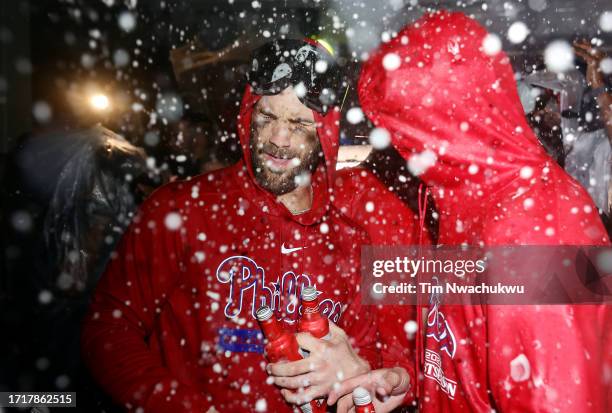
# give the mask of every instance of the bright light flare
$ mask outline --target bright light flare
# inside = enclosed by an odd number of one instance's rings
[[[110,101],[108,97],[106,95],[98,93],[99,94],[95,94],[90,97],[89,102],[91,106],[94,110],[100,111],[104,111],[110,108]]]

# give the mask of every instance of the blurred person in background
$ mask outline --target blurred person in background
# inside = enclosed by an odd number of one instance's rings
[[[132,145],[122,137],[102,127],[84,129],[23,137],[11,157],[3,200],[8,214],[7,231],[11,236],[10,250],[7,306],[2,312],[3,321],[14,331],[12,340],[3,340],[3,354],[13,354],[6,358],[16,365],[3,365],[0,382],[14,391],[84,390],[89,384],[81,368],[79,341],[81,320],[85,313],[90,294],[97,282],[115,244],[131,220],[137,206],[152,189],[154,183],[148,176],[144,151]],[[79,407],[87,406],[88,392],[79,392]]]
[[[533,103],[530,102],[529,110],[526,114],[528,122],[536,134],[540,142],[544,147],[548,153],[561,167],[565,167],[565,150],[563,143],[560,115],[557,107],[555,110],[556,102],[554,93],[549,89],[543,89],[535,99],[531,99]],[[530,87],[520,83],[519,90],[523,90],[530,96],[534,89]]]
[[[185,113],[174,129],[168,146],[171,153],[175,154],[173,161],[179,176],[186,177],[223,168],[237,162],[241,155],[241,150],[237,137],[237,123],[241,93],[246,86],[246,72],[248,68],[248,58],[250,51],[264,42],[256,36],[244,36],[217,50],[210,50],[211,45],[196,36],[193,40],[170,51],[170,59],[180,95],[185,105]]]
[[[522,90],[522,100],[530,123],[543,145],[568,173],[585,187],[600,211],[606,226],[610,232],[610,189],[612,169],[612,94],[601,67],[601,62],[605,59],[606,55],[587,41],[574,41],[574,51],[578,59],[578,68],[559,75],[546,71],[536,72],[525,77]]]

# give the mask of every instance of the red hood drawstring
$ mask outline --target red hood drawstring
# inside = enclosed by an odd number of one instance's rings
[[[427,203],[429,191],[428,186],[420,182],[418,190],[418,203],[419,225],[419,255],[422,254],[424,230],[425,230],[425,222],[427,211]],[[423,357],[424,353],[422,343],[423,336],[420,332],[424,331],[423,314],[423,309],[428,309],[428,307],[419,305],[417,298],[417,309],[416,313],[417,331],[418,332],[415,338],[416,342],[416,370],[417,372],[421,371],[421,366],[424,362]],[[416,388],[415,394],[418,401],[419,400],[420,394],[420,387],[415,382]]]
[[[420,183],[418,190],[418,203],[419,225],[419,246],[423,246],[423,239],[425,228],[425,222],[427,211],[427,200],[429,192],[428,187],[424,183]],[[424,187],[424,196],[422,196],[423,189]]]

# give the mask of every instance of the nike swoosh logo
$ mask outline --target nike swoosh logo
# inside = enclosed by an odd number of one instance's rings
[[[284,254],[289,254],[296,251],[303,249],[304,247],[286,248],[284,244],[284,242],[281,246],[281,253]]]

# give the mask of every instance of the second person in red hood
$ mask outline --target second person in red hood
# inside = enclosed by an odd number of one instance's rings
[[[387,128],[392,137],[392,143],[407,161],[411,170],[430,186],[439,214],[439,243],[446,245],[608,245],[609,241],[589,195],[548,156],[529,127],[523,113],[508,56],[493,45],[496,39],[474,20],[460,13],[436,12],[427,15],[398,33],[396,37],[376,50],[364,65],[359,82],[359,98],[364,111],[377,127]],[[605,412],[608,392],[604,372],[610,369],[610,347],[603,338],[610,307],[589,305],[527,306],[437,306],[422,309],[436,322],[431,328],[418,316],[416,376],[404,377],[409,368],[382,371],[346,382],[341,391],[366,382],[392,384],[387,390],[399,395],[410,387],[416,388],[417,400],[406,398],[405,404],[418,404],[420,412]],[[526,380],[516,381],[511,377],[511,366],[516,359],[529,367],[531,374]],[[441,323],[445,325],[444,340],[433,330]],[[398,359],[397,366],[411,362]],[[399,404],[397,396],[389,401]]]

